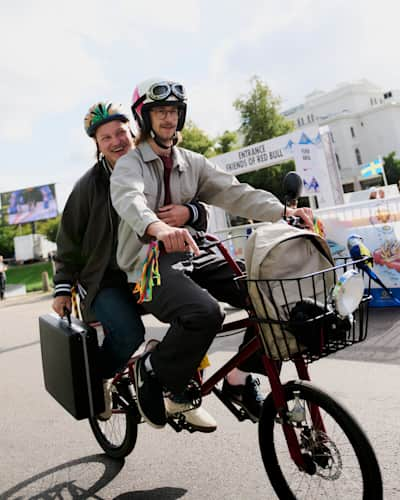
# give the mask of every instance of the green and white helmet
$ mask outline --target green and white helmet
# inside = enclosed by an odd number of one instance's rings
[[[103,101],[97,103],[90,107],[84,119],[84,124],[85,130],[88,135],[93,138],[99,126],[100,126],[111,121],[117,120],[125,123],[129,122],[129,118],[123,111],[120,105],[117,105],[111,102],[101,102]]]

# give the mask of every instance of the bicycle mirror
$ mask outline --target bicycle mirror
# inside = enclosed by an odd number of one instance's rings
[[[286,203],[296,200],[300,197],[302,191],[303,183],[301,177],[294,171],[290,171],[285,175],[283,182],[283,191],[285,198]]]

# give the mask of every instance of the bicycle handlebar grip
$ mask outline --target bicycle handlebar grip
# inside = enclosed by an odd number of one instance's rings
[[[301,217],[295,216],[287,216],[286,219],[287,223],[292,226],[302,229],[306,226],[303,219]]]

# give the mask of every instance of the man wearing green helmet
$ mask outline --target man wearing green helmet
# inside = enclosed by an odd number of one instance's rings
[[[220,329],[224,319],[224,313],[218,301],[227,302],[237,307],[243,306],[243,300],[234,283],[232,270],[221,259],[213,258],[206,262],[188,229],[166,225],[158,214],[158,208],[167,198],[175,203],[183,203],[194,196],[205,203],[218,206],[243,217],[274,222],[282,218],[285,208],[276,197],[265,191],[254,189],[219,169],[202,155],[177,147],[178,135],[185,122],[187,99],[183,84],[165,79],[155,78],[141,83],[134,89],[132,110],[140,131],[135,148],[118,161],[111,177],[111,195],[113,204],[120,217],[117,257],[120,267],[127,272],[128,281],[136,283],[140,280],[143,260],[154,240],[162,242],[165,252],[159,254],[158,262],[161,281],[152,291],[152,300],[142,304],[144,309],[171,326],[157,349],[140,358],[135,365],[138,407],[143,417],[154,427],[165,426],[168,407],[162,397],[165,387],[176,394],[183,390]],[[251,374],[243,372],[249,368],[242,366],[230,373],[224,383],[223,390],[231,400],[244,408],[253,420],[259,419],[262,403],[262,396]],[[186,251],[191,251],[202,261],[193,260],[193,268],[190,272],[178,266]],[[308,210],[288,208],[287,214],[301,216],[307,225],[313,227]]]
[[[112,416],[111,381],[116,372],[122,368],[144,340],[144,327],[134,298],[128,285],[125,273],[118,268],[116,256],[118,225],[119,220],[110,200],[110,176],[117,160],[134,148],[134,137],[131,130],[128,117],[119,106],[109,102],[100,102],[93,105],[85,116],[84,125],[86,133],[95,141],[97,161],[76,183],[65,205],[57,237],[56,272],[54,278],[55,290],[53,308],[60,316],[65,316],[65,308],[71,311],[71,286],[76,286],[79,292],[81,309],[85,321],[99,320],[107,330],[100,354],[101,371],[104,380],[105,410],[99,417],[106,420]],[[171,221],[181,226],[188,222],[198,229],[205,230],[207,223],[207,211],[203,204],[191,202],[185,205],[169,205],[167,224]],[[210,432],[209,418],[205,423],[195,414],[200,431]]]

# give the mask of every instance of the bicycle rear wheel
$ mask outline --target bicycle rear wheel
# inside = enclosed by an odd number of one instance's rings
[[[89,422],[94,435],[98,443],[108,456],[115,458],[123,458],[129,455],[136,445],[138,424],[140,419],[133,396],[130,392],[130,388],[131,384],[129,379],[123,379],[117,385],[116,391],[112,393],[113,405],[113,412],[111,418],[105,421],[100,420],[96,417],[89,418]]]
[[[287,425],[293,425],[308,471],[300,470],[291,458],[281,424],[271,396],[266,399],[259,425],[259,443],[264,465],[270,481],[279,498],[284,499],[305,499],[310,500],[315,498],[344,499],[354,500],[358,498],[376,500],[382,499],[382,481],[379,466],[374,452],[368,439],[354,419],[345,409],[324,392],[305,382],[290,382],[283,387],[289,412],[286,420],[291,421],[290,412],[295,408],[299,422],[292,422]],[[310,404],[318,405],[325,431],[313,425],[310,414]]]

